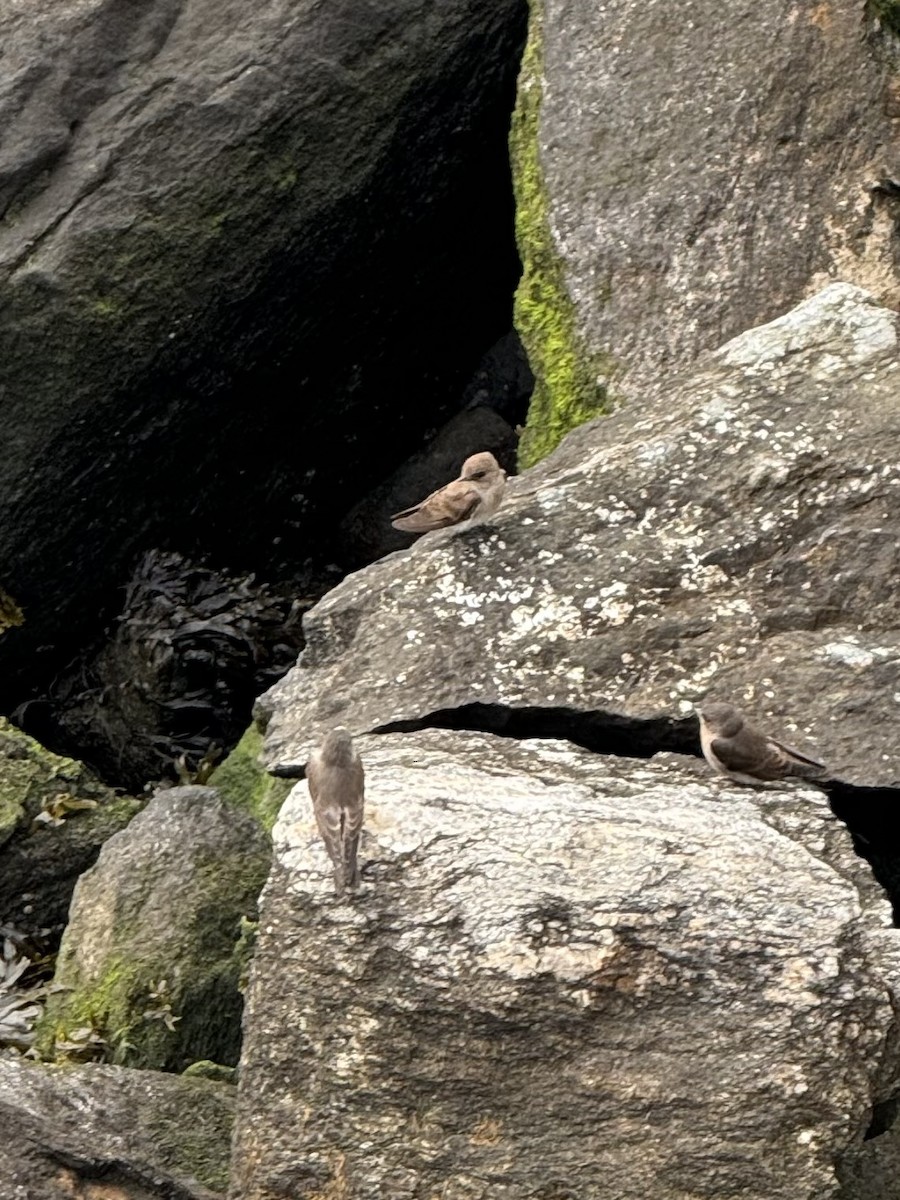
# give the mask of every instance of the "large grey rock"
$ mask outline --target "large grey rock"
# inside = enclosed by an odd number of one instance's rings
[[[3,1130],[3,1155],[0,1164],[0,1200],[212,1200],[225,1189],[234,1101],[232,1087],[207,1081],[91,1064],[76,1068],[40,1067],[13,1056],[0,1058],[0,1118]]]
[[[179,787],[158,793],[129,827],[106,843],[95,866],[78,881],[38,1042],[44,1053],[61,1057],[100,1055],[121,1065],[177,1070],[203,1059],[233,1065],[239,1053],[242,1004],[239,985],[244,959],[238,949],[242,918],[255,918],[257,897],[266,877],[270,859],[269,840],[253,817],[222,800],[212,787]]]
[[[249,8],[239,0],[39,0],[2,6],[3,68],[0,91],[0,360],[3,364],[0,583],[25,612],[26,622],[0,643],[1,698],[59,660],[59,645],[98,625],[97,598],[108,603],[140,552],[160,544],[190,553],[200,546],[222,563],[292,572],[317,549],[336,490],[350,503],[380,477],[370,447],[394,421],[396,462],[451,407],[480,353],[509,326],[509,295],[515,276],[505,138],[526,12],[524,0],[391,0],[381,5],[362,0],[263,0]]]
[[[519,102],[529,114],[521,126],[514,159],[520,200],[531,209],[518,223],[532,301],[519,306],[520,329],[552,406],[535,414],[534,439],[542,438],[541,424],[564,410],[569,375],[553,379],[554,357],[540,347],[555,337],[557,357],[569,347],[588,373],[593,361],[618,395],[635,398],[664,371],[681,367],[734,334],[775,316],[835,277],[871,288],[885,304],[900,300],[896,201],[871,188],[898,163],[896,86],[891,63],[896,51],[877,30],[876,4],[863,9],[853,0],[799,9],[771,0],[736,7],[711,0],[691,0],[674,8],[663,0],[613,0],[600,6],[570,0],[543,0],[533,5],[532,48]]]
[[[368,798],[360,893],[350,905],[335,899],[304,782],[296,786],[275,828],[277,860],[262,899],[260,940],[249,989],[232,1172],[233,1200],[346,1198],[526,1200],[552,1196],[620,1200],[747,1195],[759,1200],[827,1200],[838,1195],[834,1156],[862,1140],[872,1105],[895,1087],[893,990],[898,981],[900,935],[820,791],[797,787],[757,794],[710,779],[699,763],[674,757],[650,763],[592,755],[563,743],[432,731],[362,739]]]
[[[896,583],[900,552],[900,365],[896,315],[856,288],[835,284],[775,322],[748,332],[614,416],[574,431],[551,458],[509,484],[509,497],[489,527],[437,533],[347,579],[305,616],[306,647],[297,667],[261,699],[267,761],[276,770],[300,766],[328,726],[340,722],[355,732],[428,719],[502,729],[512,720],[567,724],[586,713],[608,748],[627,752],[694,743],[692,706],[708,694],[731,699],[789,738],[819,749],[835,773],[863,786],[900,784],[900,608]]]

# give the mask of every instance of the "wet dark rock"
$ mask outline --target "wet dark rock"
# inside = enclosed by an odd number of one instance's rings
[[[149,781],[175,777],[178,762],[189,775],[207,755],[215,758],[235,743],[245,728],[253,699],[294,664],[301,641],[300,616],[303,605],[286,589],[276,590],[247,577],[238,577],[192,563],[179,554],[150,552],[139,562],[126,591],[124,608],[108,641],[97,653],[85,655],[59,673],[45,699],[25,705],[17,715],[27,727],[34,721],[47,740],[75,750],[105,777],[140,791]]]
[[[0,478],[0,586],[23,610],[26,622],[0,639],[0,711],[44,690],[48,681],[116,611],[120,588],[138,555],[157,545],[234,569],[297,581],[307,560],[331,561],[335,494],[345,498],[341,513],[419,445],[423,431],[450,415],[480,355],[510,327],[510,297],[517,271],[506,146],[509,114],[526,18],[525,0],[316,4],[269,0],[250,9],[235,0],[66,1],[5,7],[0,19],[2,150],[0,154],[0,360],[3,364]]]
[[[0,1172],[0,1199],[5,1200],[169,1200],[214,1200],[226,1187],[229,1144],[234,1109],[233,1088],[207,1081],[92,1064],[68,1069],[37,1066],[13,1055],[0,1058],[0,1120],[3,1130],[3,1157]]]

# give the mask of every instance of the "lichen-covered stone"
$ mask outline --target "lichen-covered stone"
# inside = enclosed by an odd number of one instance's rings
[[[83,1057],[95,1052],[118,1064],[178,1071],[203,1058],[233,1066],[239,1053],[242,1003],[238,986],[243,958],[237,951],[242,917],[255,914],[257,896],[265,879],[270,857],[269,839],[253,818],[220,798],[213,788],[183,787],[158,793],[131,826],[105,844],[96,866],[79,880],[59,955],[53,987],[40,1028],[39,1044],[46,1055]]]
[[[83,764],[53,754],[0,717],[0,924],[9,924],[22,933],[59,933],[66,919],[73,888],[79,875],[93,864],[104,841],[125,826],[142,806],[138,800],[121,796],[102,784]]]
[[[791,9],[780,0],[761,0],[738,10],[713,0],[690,0],[676,7],[664,0],[612,0],[601,5],[571,0],[532,0],[531,44],[519,87],[519,115],[512,140],[518,204],[518,237],[525,270],[515,316],[539,380],[521,451],[526,466],[545,453],[572,422],[583,418],[593,381],[612,378],[615,396],[636,399],[665,372],[684,367],[702,352],[790,307],[835,278],[864,286],[890,307],[900,301],[900,263],[896,200],[873,187],[885,174],[896,175],[896,43],[880,29],[896,26],[894,0],[875,0],[866,7],[849,0]]]
[[[72,1068],[37,1066],[16,1056],[0,1057],[0,1115],[4,1137],[0,1192],[4,1199],[59,1200],[63,1197],[103,1200],[212,1200],[226,1188],[234,1098],[233,1087],[208,1081],[93,1064]]]
[[[692,371],[682,373],[608,418],[574,431],[550,458],[510,484],[504,504],[489,526],[428,535],[412,548],[349,577],[305,616],[306,647],[297,666],[259,702],[268,718],[264,752],[271,767],[302,765],[326,728],[340,722],[356,733],[479,705],[485,709],[604,713],[613,718],[691,720],[694,705],[708,694],[732,700],[784,736],[818,750],[834,772],[862,786],[900,783],[900,602],[896,582],[900,557],[900,367],[897,315],[849,285],[833,285],[778,320],[736,338]]]
[[[362,888],[350,904],[336,899],[304,782],[290,795],[275,830],[277,861],[262,898],[260,941],[249,992],[232,1171],[233,1200],[343,1196],[357,1200],[415,1200],[435,1196],[514,1200],[559,1196],[662,1200],[683,1196],[796,1200],[837,1196],[834,1155],[861,1141],[873,1105],[895,1087],[893,993],[900,976],[900,935],[890,927],[890,912],[818,790],[788,787],[757,794],[710,778],[700,763],[673,757],[651,763],[592,755],[565,743],[432,731],[359,740],[367,772],[367,817],[361,850]]]

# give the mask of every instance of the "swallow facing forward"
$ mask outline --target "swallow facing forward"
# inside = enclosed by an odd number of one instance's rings
[[[824,764],[803,754],[787,744],[765,734],[748,722],[737,708],[728,703],[712,702],[704,705],[700,712],[700,732],[701,748],[706,759],[715,770],[738,783],[751,785],[793,777],[808,779],[820,778],[827,772]]]
[[[394,528],[408,532],[421,533],[491,516],[501,504],[506,483],[506,475],[491,452],[482,452],[469,457],[464,463],[459,478],[431,494],[420,503],[393,516],[391,522]]]
[[[357,888],[359,881],[357,851],[363,823],[364,799],[364,774],[362,762],[347,731],[341,727],[329,732],[320,748],[312,754],[307,765],[306,776],[318,827],[334,867],[335,892],[340,895],[347,889]]]

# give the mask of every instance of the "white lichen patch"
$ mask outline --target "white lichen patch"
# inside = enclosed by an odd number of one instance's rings
[[[870,667],[875,661],[875,655],[870,651],[850,641],[828,643],[818,651],[818,656],[830,662],[859,669]]]

